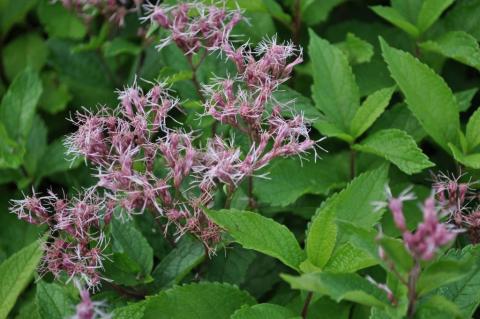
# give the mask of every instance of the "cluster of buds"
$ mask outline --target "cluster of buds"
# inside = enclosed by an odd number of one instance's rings
[[[157,47],[160,49],[173,42],[186,54],[190,54],[197,53],[200,49],[213,50],[221,49],[228,39],[232,30],[243,18],[240,10],[229,10],[225,8],[225,3],[208,5],[201,2],[187,2],[172,6],[146,4],[144,7],[147,14],[143,19],[154,25],[165,29],[169,31],[170,35],[162,40]]]
[[[93,301],[88,290],[89,289],[82,288],[81,284],[77,282],[77,286],[79,290],[81,300],[76,307],[76,311],[75,315],[70,318],[73,319],[109,319],[113,317],[105,311],[105,303],[101,301]]]
[[[100,284],[101,278],[100,272],[103,267],[103,261],[106,257],[104,252],[107,242],[102,231],[104,225],[108,224],[111,218],[111,212],[105,209],[102,199],[89,190],[81,198],[61,199],[51,192],[46,196],[39,197],[35,193],[22,200],[13,200],[11,210],[21,219],[33,224],[45,224],[49,226],[50,236],[44,244],[44,254],[41,269],[42,273],[52,273],[57,279],[66,274],[69,281],[73,279],[83,281],[88,287],[95,288]]]
[[[88,21],[92,17],[92,13],[98,12],[101,14],[113,23],[119,26],[123,26],[126,15],[132,12],[139,12],[140,8],[144,1],[142,0],[56,0],[61,2],[63,6],[70,10],[74,10],[78,15]]]
[[[435,254],[441,247],[446,245],[457,237],[457,231],[451,229],[448,224],[443,223],[439,220],[441,216],[436,205],[436,201],[434,197],[428,197],[425,201],[422,207],[423,217],[423,221],[417,227],[415,232],[409,231],[406,225],[403,209],[403,202],[409,200],[415,199],[415,195],[406,190],[397,197],[389,196],[388,207],[392,213],[395,226],[401,231],[406,248],[415,260],[430,260],[434,258]]]

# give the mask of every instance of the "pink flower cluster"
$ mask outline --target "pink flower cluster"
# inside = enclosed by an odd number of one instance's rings
[[[109,319],[113,317],[104,310],[105,306],[104,302],[100,301],[92,301],[88,289],[81,288],[81,284],[77,284],[79,288],[81,301],[76,305],[76,311],[75,315],[70,318],[73,319]]]
[[[105,208],[102,200],[89,189],[81,198],[74,198],[70,200],[59,198],[51,192],[46,196],[39,197],[35,193],[22,200],[13,200],[11,210],[21,219],[33,224],[48,224],[50,231],[50,236],[44,244],[44,254],[41,269],[42,273],[50,272],[57,278],[64,274],[68,276],[68,281],[75,279],[81,280],[88,286],[93,288],[100,284],[100,271],[103,267],[103,261],[105,257],[103,251],[108,244],[102,231],[103,226],[109,223],[112,212]]]
[[[457,232],[449,228],[447,224],[441,223],[439,219],[439,215],[434,197],[430,197],[426,199],[422,207],[423,215],[423,222],[418,225],[415,232],[409,231],[406,225],[403,209],[403,202],[407,200],[411,200],[416,197],[407,191],[405,191],[398,197],[389,197],[388,206],[393,216],[394,222],[396,226],[401,232],[406,247],[412,256],[417,260],[429,260],[433,259],[438,249],[447,244],[456,238]]]
[[[144,20],[168,30],[170,34],[167,38],[162,39],[158,47],[160,49],[173,42],[184,52],[188,54],[196,53],[202,48],[209,50],[213,50],[220,49],[228,39],[234,26],[243,19],[240,10],[226,10],[224,2],[216,5],[210,5],[200,2],[186,2],[173,6],[146,4],[144,7],[147,14],[143,19]]]
[[[138,12],[141,6],[144,1],[142,0],[125,1],[121,0],[120,1],[114,0],[56,0],[61,2],[67,9],[73,10],[88,21],[91,17],[91,12],[97,10],[108,19],[119,26],[123,26],[125,17],[129,12]]]

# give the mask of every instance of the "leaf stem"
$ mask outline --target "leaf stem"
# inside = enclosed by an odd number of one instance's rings
[[[410,272],[408,280],[408,286],[407,284],[408,292],[408,304],[407,317],[410,318],[414,318],[416,307],[417,296],[416,289],[417,281],[420,274],[420,264],[418,260],[416,260],[414,266]]]
[[[307,319],[308,309],[313,296],[313,292],[308,292],[308,293],[305,300],[302,310],[301,315],[303,319]]]

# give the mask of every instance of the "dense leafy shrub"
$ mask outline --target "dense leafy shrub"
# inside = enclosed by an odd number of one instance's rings
[[[387,1],[295,0],[221,1],[217,2],[69,0],[52,2],[46,0],[0,1],[0,96],[0,181],[2,210],[0,216],[0,318],[374,318],[472,318],[480,302],[480,251],[480,216],[477,177],[480,166],[480,113],[476,107],[480,61],[480,0],[395,0]]]

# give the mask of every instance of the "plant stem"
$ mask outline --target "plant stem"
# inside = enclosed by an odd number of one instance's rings
[[[308,308],[313,296],[313,292],[308,292],[308,293],[305,300],[302,310],[301,315],[303,319],[306,319],[307,317],[308,312]]]
[[[293,19],[292,30],[293,36],[292,34],[294,45],[298,45],[300,40],[299,38],[300,34],[301,20],[301,11],[300,0],[295,0],[294,6],[293,9]]]
[[[414,318],[415,313],[416,309],[416,298],[417,300],[416,287],[417,281],[420,274],[420,264],[418,260],[416,260],[414,266],[410,272],[408,282],[407,289],[408,287],[408,304],[407,317],[410,318]]]

